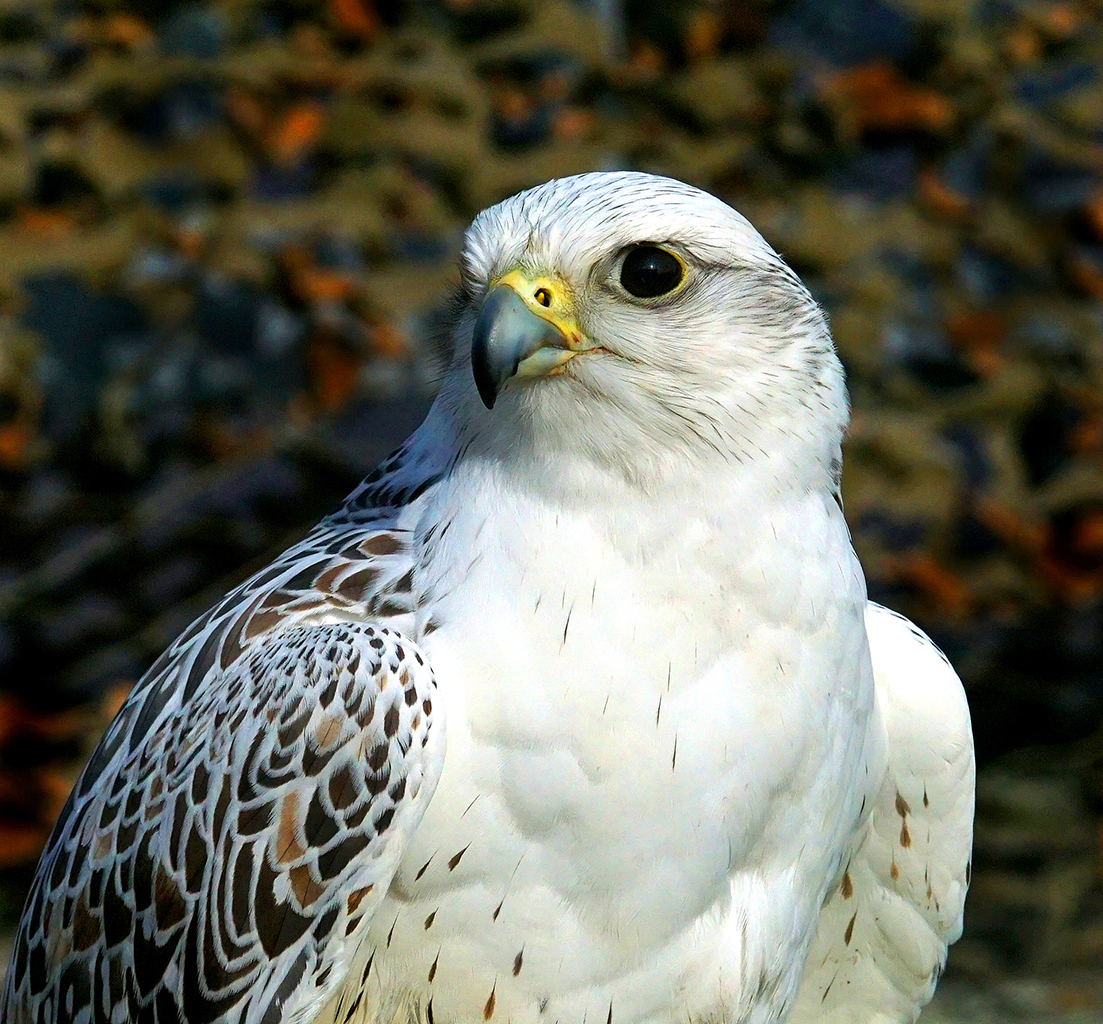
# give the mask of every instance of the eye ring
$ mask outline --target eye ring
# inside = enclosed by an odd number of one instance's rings
[[[632,296],[643,299],[658,298],[675,290],[685,279],[685,265],[677,255],[666,248],[650,243],[642,243],[629,249],[621,260],[619,279],[621,286]]]

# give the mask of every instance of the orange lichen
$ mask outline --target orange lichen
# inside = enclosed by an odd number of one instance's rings
[[[879,61],[841,72],[831,77],[823,86],[822,95],[836,110],[840,127],[846,135],[857,136],[868,130],[893,131],[918,129],[936,131],[946,129],[953,119],[953,108],[947,97],[931,89],[910,83],[891,65]]]

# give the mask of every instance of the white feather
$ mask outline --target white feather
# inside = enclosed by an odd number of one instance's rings
[[[968,706],[957,674],[929,639],[907,619],[872,603],[866,616],[877,689],[878,716],[883,726],[888,759],[867,823],[845,873],[822,912],[792,1022],[912,1021],[931,997],[946,959],[947,946],[960,936],[971,854],[974,793],[974,758]]]
[[[849,976],[858,1013],[908,1021],[926,998],[959,916],[964,883],[948,881],[968,847],[972,788],[960,687],[944,663],[894,639],[894,621],[867,609],[864,582],[834,492],[847,397],[823,316],[797,278],[743,218],[711,196],[671,180],[619,172],[553,181],[481,214],[467,234],[462,275],[474,307],[496,277],[515,269],[555,279],[567,290],[582,333],[612,356],[575,358],[559,376],[509,382],[490,412],[476,398],[468,357],[473,312],[457,326],[453,370],[416,444],[459,453],[454,467],[417,505],[418,536],[447,532],[426,549],[417,566],[441,628],[423,641],[447,707],[448,755],[438,789],[361,953],[370,970],[359,1020],[380,1024],[398,1012],[436,1021],[589,1022],[780,1021],[791,1011],[815,940],[797,1017],[802,1017],[827,963],[839,973],[859,940],[865,959]],[[687,262],[687,284],[664,303],[633,303],[616,285],[618,254],[640,241],[666,244]],[[886,789],[901,788],[912,807],[913,845],[896,858],[901,878],[884,881],[900,822]],[[847,863],[867,912],[846,945],[836,891]],[[912,681],[929,660],[937,665],[926,719],[915,714]],[[931,910],[921,889],[924,866],[937,887],[940,910]],[[920,777],[935,803],[923,808]]]

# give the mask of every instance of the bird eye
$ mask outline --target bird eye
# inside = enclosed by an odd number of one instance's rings
[[[620,284],[632,295],[639,298],[654,298],[671,292],[680,284],[684,276],[684,264],[674,255],[665,249],[651,245],[640,245],[630,250],[625,256],[621,265]]]

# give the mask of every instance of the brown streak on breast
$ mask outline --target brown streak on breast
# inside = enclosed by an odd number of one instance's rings
[[[266,595],[260,602],[257,609],[264,610],[283,607],[294,601],[297,596],[295,593],[284,590],[274,590]]]
[[[374,885],[370,884],[368,886],[355,890],[348,895],[347,900],[347,908],[350,915],[356,913],[363,899],[373,891]]]
[[[98,941],[101,935],[101,929],[100,922],[88,911],[85,895],[82,891],[74,906],[72,929],[72,942],[74,951],[81,952],[90,948]]]
[[[224,670],[232,664],[242,652],[249,639],[247,632],[263,599],[259,597],[249,603],[249,604],[225,630],[225,635],[221,650],[219,663]]]
[[[325,752],[334,744],[341,734],[344,716],[336,715],[327,715],[319,723],[314,731],[313,743],[317,750]]]
[[[243,634],[244,640],[248,642],[278,626],[284,619],[283,613],[278,610],[259,610],[254,613],[246,624]]]
[[[308,909],[324,892],[323,887],[312,879],[308,865],[301,865],[289,870],[291,887],[301,906]]]
[[[219,654],[218,665],[224,671],[229,668],[237,659],[243,650],[242,632],[247,618],[244,613],[226,630]]]
[[[362,554],[367,555],[385,556],[394,554],[401,550],[401,542],[391,533],[382,532],[371,535],[359,543],[358,548]]]
[[[47,958],[48,962],[56,964],[71,954],[73,938],[70,929],[56,927],[52,927],[47,939]]]
[[[154,901],[156,921],[159,930],[166,931],[186,916],[187,907],[179,889],[173,880],[162,868],[158,867],[155,872],[154,885]]]
[[[298,825],[300,799],[299,794],[292,790],[285,795],[281,802],[276,847],[276,864],[287,864],[299,859],[307,852],[298,839]]]
[[[321,572],[314,581],[314,587],[321,592],[329,594],[335,592],[335,586],[337,579],[348,567],[348,563],[342,561],[338,561]]]
[[[375,584],[380,575],[379,569],[368,567],[355,571],[340,581],[337,588],[337,593],[346,598],[355,602],[362,602],[366,594]]]
[[[388,598],[372,605],[371,610],[373,613],[383,617],[393,617],[403,615],[409,613],[412,609],[406,605],[398,603],[394,600]]]
[[[291,603],[286,606],[286,613],[293,613],[297,615],[304,615],[320,611],[328,607],[332,607],[334,602],[324,595],[316,591],[310,591],[298,597]]]

